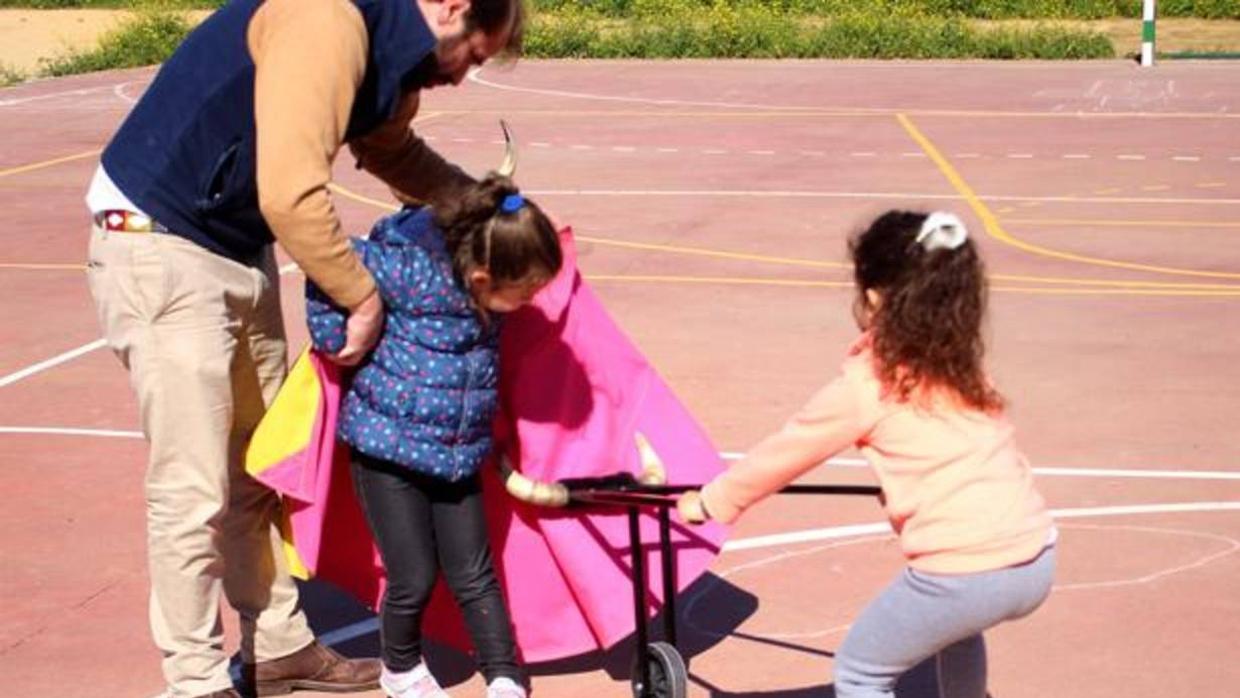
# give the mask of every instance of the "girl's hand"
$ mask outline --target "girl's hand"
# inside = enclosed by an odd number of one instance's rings
[[[677,501],[677,511],[679,516],[684,522],[695,525],[701,524],[709,519],[709,515],[705,508],[699,491],[691,490],[680,496]]]

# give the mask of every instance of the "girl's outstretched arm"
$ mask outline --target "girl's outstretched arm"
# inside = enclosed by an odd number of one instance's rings
[[[820,390],[777,432],[764,439],[741,460],[731,466],[701,490],[700,501],[709,517],[724,523],[734,522],[743,511],[765,497],[776,492],[812,468],[861,439],[874,424],[873,409],[868,409],[863,386],[853,377],[843,375]],[[681,515],[696,504],[689,496]]]

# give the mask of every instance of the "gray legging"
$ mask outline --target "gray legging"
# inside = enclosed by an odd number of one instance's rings
[[[1055,546],[1049,545],[1034,559],[1021,565],[980,573],[961,575],[932,574],[906,568],[857,618],[835,657],[835,690],[837,698],[891,698],[897,679],[920,662],[937,655],[939,698],[984,698],[986,694],[986,652],[981,632],[1002,622],[1026,616],[1039,607],[1051,590],[1055,565]]]

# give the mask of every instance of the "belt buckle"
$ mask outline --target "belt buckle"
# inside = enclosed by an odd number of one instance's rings
[[[148,216],[127,210],[105,210],[95,215],[95,223],[105,230],[111,232],[140,233],[152,233],[163,232],[163,227]]]

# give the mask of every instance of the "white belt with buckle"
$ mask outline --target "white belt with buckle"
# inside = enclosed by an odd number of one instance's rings
[[[168,233],[168,229],[148,216],[130,211],[117,209],[100,211],[94,214],[94,222],[98,227],[111,232],[140,233]]]

